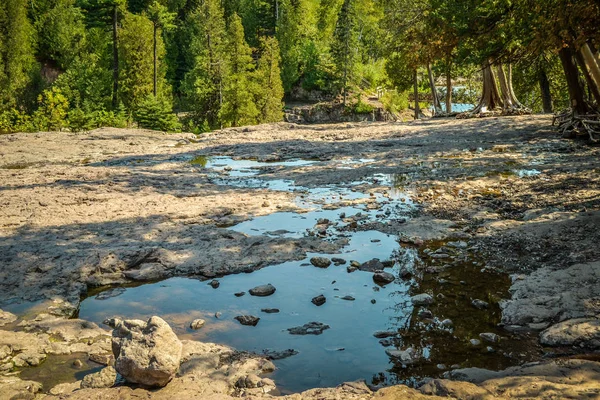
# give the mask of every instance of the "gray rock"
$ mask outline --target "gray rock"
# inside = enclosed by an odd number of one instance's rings
[[[479,299],[474,299],[473,301],[472,299],[472,304],[475,308],[480,309],[486,309],[489,307],[489,303]]]
[[[310,322],[299,327],[288,328],[289,333],[295,335],[306,335],[310,334],[314,335],[318,335],[322,334],[324,330],[330,329],[330,326],[319,322]]]
[[[373,275],[373,281],[378,284],[383,285],[389,284],[395,280],[395,276],[393,274],[386,272],[378,272]]]
[[[336,266],[345,264],[348,262],[344,259],[340,258],[335,258],[335,257],[331,259],[331,260]]]
[[[249,293],[254,296],[264,297],[269,296],[275,293],[276,289],[273,285],[269,284],[265,284],[267,285],[261,285],[253,288],[249,290]]]
[[[443,319],[445,320],[441,321],[442,326],[447,327],[452,327],[453,325],[453,321],[449,319]]]
[[[388,356],[398,360],[405,365],[412,365],[418,363],[421,359],[421,357],[417,350],[411,347],[410,347],[405,350],[389,349],[384,350]]]
[[[435,302],[434,297],[426,293],[422,293],[411,297],[411,301],[414,306],[424,306],[433,304]]]
[[[325,296],[321,294],[315,297],[310,301],[317,306],[319,306],[323,305],[326,301],[326,300]]]
[[[220,286],[220,282],[219,281],[215,279],[210,282],[210,286],[215,289],[219,287]]]
[[[482,333],[479,335],[482,340],[492,343],[496,343],[500,341],[500,337],[496,334],[488,332],[484,333]]]
[[[325,257],[313,257],[310,259],[310,263],[314,266],[320,268],[326,268],[330,266],[331,264],[331,260]]]
[[[350,262],[350,266],[352,267],[359,268],[361,265],[361,263],[355,260],[351,260]]]
[[[355,300],[355,298],[349,295],[345,296],[341,298],[342,300],[353,301]]]
[[[277,351],[271,350],[265,349],[267,350],[263,350],[263,353],[268,359],[273,360],[278,360],[290,357],[295,355],[299,353],[298,351],[293,349],[289,349],[281,351]]]
[[[178,373],[182,351],[182,344],[167,323],[159,317],[153,316],[146,322],[139,320],[118,321],[113,331],[112,348],[115,359],[115,370],[129,382],[141,384],[147,386],[164,386]]]
[[[141,265],[140,269],[135,269],[124,271],[123,275],[128,278],[135,281],[150,281],[159,280],[168,277],[169,274],[165,266],[159,263],[146,263]]]
[[[354,271],[358,270],[358,268],[354,266],[348,266],[347,268],[347,272],[349,273],[356,272]]]
[[[205,325],[206,321],[203,319],[195,319],[195,320],[191,322],[190,327],[191,329],[196,330],[200,329],[201,328]]]
[[[470,339],[470,344],[474,346],[479,346],[481,343],[481,341],[477,339]]]
[[[540,338],[540,342],[545,345],[552,346],[570,346],[577,345],[595,349],[600,347],[600,319],[579,318],[565,321],[552,326],[541,333]]]
[[[363,271],[372,272],[381,271],[385,268],[383,264],[379,259],[375,258],[373,259],[368,261],[360,265],[359,269]]]
[[[261,318],[250,315],[239,315],[241,316],[237,316],[233,319],[235,319],[241,324],[247,326],[256,326]]]
[[[433,318],[433,314],[430,310],[424,309],[420,310],[419,310],[418,314],[417,314],[419,318],[424,319],[431,319]]]
[[[396,336],[398,335],[398,331],[377,331],[373,333],[373,336],[380,339],[385,338]]]
[[[280,311],[280,310],[276,308],[264,308],[260,310],[262,311],[260,312],[268,313],[266,314],[279,313]]]
[[[245,295],[245,292],[241,291],[243,292],[239,292],[233,294],[237,297],[241,297]]]
[[[108,366],[96,373],[86,375],[81,382],[81,388],[107,388],[112,387],[116,383],[117,377],[117,372],[114,367]]]

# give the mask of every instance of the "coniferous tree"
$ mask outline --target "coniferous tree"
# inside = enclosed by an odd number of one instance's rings
[[[33,49],[33,29],[27,17],[27,0],[5,0],[0,3],[0,110],[17,107],[24,94],[24,90],[31,82],[31,75],[35,65],[35,61]]]
[[[235,12],[230,18],[227,31],[228,37],[225,49],[228,56],[228,71],[224,80],[223,103],[219,114],[221,121],[224,126],[236,126],[252,124],[256,123],[259,113],[256,105],[253,100],[253,94],[257,91],[251,78],[254,67],[252,56],[252,51],[246,42],[244,36],[244,32],[241,19]]]
[[[332,54],[336,64],[337,73],[343,95],[343,104],[346,105],[350,82],[353,80],[355,72],[355,66],[357,59],[357,46],[356,15],[354,9],[353,0],[344,0],[341,8],[339,12],[334,35],[334,41],[332,45]]]
[[[169,12],[167,8],[155,0],[150,6],[148,10],[148,15],[153,24],[153,93],[154,97],[157,97],[158,76],[158,41],[157,36],[160,30],[169,30],[174,28],[173,22],[175,18],[175,14]]]
[[[281,79],[279,46],[276,38],[272,37],[266,37],[261,40],[262,50],[254,76],[256,81],[256,86],[257,92],[255,96],[257,107],[260,113],[260,122],[264,123],[281,121],[283,116],[283,103],[282,101],[284,93]]]

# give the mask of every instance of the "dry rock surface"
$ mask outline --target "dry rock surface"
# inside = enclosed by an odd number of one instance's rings
[[[235,187],[223,184],[193,160],[213,155],[273,161],[297,159],[315,160],[310,164],[292,167],[262,167],[261,177],[268,181],[287,180],[308,189],[372,179],[373,184],[355,188],[372,196],[387,194],[373,174],[394,176],[394,186],[420,209],[411,219],[362,222],[358,216],[344,220],[351,229],[376,230],[398,236],[402,244],[419,248],[425,241],[450,239],[446,250],[428,255],[442,263],[459,249],[475,249],[485,257],[485,267],[512,274],[511,298],[501,304],[505,329],[542,331],[542,344],[567,347],[560,359],[495,371],[474,369],[450,371],[445,379],[431,380],[419,389],[399,385],[374,391],[363,383],[351,383],[282,397],[292,399],[331,399],[518,398],[592,398],[600,396],[600,364],[584,353],[598,350],[600,231],[600,148],[559,138],[550,126],[551,118],[543,115],[466,120],[436,119],[407,123],[354,123],[327,125],[273,124],[211,132],[198,137],[190,134],[165,134],[139,130],[101,129],[86,133],[48,133],[0,135],[0,384],[0,398],[86,399],[114,398],[193,399],[268,398],[277,394],[276,384],[265,375],[274,369],[270,361],[222,346],[179,340],[159,316],[146,321],[115,321],[112,342],[109,330],[75,318],[82,297],[95,288],[192,275],[206,280],[306,258],[308,254],[333,254],[347,243],[343,239],[325,240],[331,222],[321,220],[312,233],[299,238],[283,236],[286,227],[273,227],[273,234],[249,236],[226,228],[254,217],[281,211],[301,211],[293,193],[260,187]],[[101,360],[106,367],[83,381],[63,383],[50,387],[19,377],[19,370],[38,366],[51,356],[83,353],[91,360]],[[294,328],[297,334],[320,334],[327,325],[315,322]],[[391,355],[418,366],[421,356],[408,348]],[[126,385],[107,387],[120,379],[116,372],[130,381]],[[152,392],[131,382],[147,385],[167,386]],[[473,307],[485,307],[487,299],[473,299]],[[349,260],[348,271],[359,269],[362,264]],[[118,296],[118,287],[99,296]],[[377,203],[366,201],[367,209],[377,209]],[[328,266],[331,261],[318,260],[319,266]],[[331,209],[346,205],[332,202]],[[413,273],[406,270],[397,280]],[[382,268],[373,262],[373,272]]]

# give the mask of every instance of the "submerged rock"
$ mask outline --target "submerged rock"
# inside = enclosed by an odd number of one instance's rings
[[[250,315],[240,315],[242,316],[237,316],[233,319],[235,319],[241,324],[247,326],[256,326],[261,318]]]
[[[254,296],[258,296],[263,297],[269,296],[275,293],[276,289],[273,285],[269,284],[265,284],[267,285],[261,285],[253,288],[249,290],[249,293]]]
[[[342,265],[347,263],[347,261],[346,260],[342,258],[337,258],[335,257],[330,260],[337,266]]]
[[[168,324],[161,317],[153,316],[146,322],[138,320],[117,321],[116,326],[113,332],[112,347],[115,358],[115,370],[129,382],[141,384],[147,386],[164,386],[178,373],[182,351],[182,344]]]
[[[399,335],[397,331],[377,331],[372,335],[376,338],[381,338],[379,339],[386,338],[395,336]]]
[[[220,286],[220,282],[219,281],[215,279],[210,282],[210,286],[215,289],[219,287]]]
[[[325,296],[321,294],[321,295],[315,297],[310,301],[317,306],[319,306],[323,305],[326,301],[326,300]]]
[[[306,335],[310,334],[314,335],[318,335],[322,334],[324,330],[330,329],[330,326],[319,322],[310,322],[299,327],[288,328],[289,333],[295,335]]]
[[[270,314],[273,313],[279,313],[280,311],[279,309],[275,308],[264,308],[260,310],[262,311],[262,312]]]
[[[268,359],[273,360],[278,360],[290,357],[298,354],[299,352],[296,350],[292,349],[288,349],[280,351],[277,351],[266,349],[262,351],[264,352],[263,353]]]
[[[192,321],[190,325],[190,328],[194,330],[197,330],[201,328],[205,325],[206,321],[203,319],[197,319],[193,321]]]
[[[392,274],[387,272],[378,272],[373,275],[373,279],[377,284],[384,285],[388,284],[394,281],[396,277]]]
[[[349,295],[342,297],[341,300],[353,301],[356,299],[352,296]]]
[[[331,260],[325,257],[313,257],[310,259],[310,263],[314,266],[320,268],[326,268],[330,266],[331,264]]]
[[[384,350],[388,356],[399,360],[402,364],[407,365],[412,365],[420,361],[421,357],[419,353],[414,348],[410,347],[405,350],[389,349]]]

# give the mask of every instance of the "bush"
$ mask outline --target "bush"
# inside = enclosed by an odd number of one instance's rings
[[[68,126],[67,116],[69,107],[68,99],[63,94],[59,88],[53,87],[46,90],[38,97],[39,107],[34,113],[32,117],[32,123],[34,130],[41,131],[58,131]]]
[[[134,119],[140,127],[148,129],[159,130],[169,132],[179,131],[181,127],[177,117],[172,111],[171,105],[163,99],[157,99],[153,96],[149,95],[137,106],[133,113]]]
[[[27,132],[33,130],[31,123],[31,118],[26,114],[16,109],[11,109],[0,113],[0,134],[6,133],[21,132]]]
[[[409,102],[408,97],[408,93],[406,92],[399,93],[395,91],[389,91],[384,94],[380,100],[385,110],[393,114],[408,109]]]
[[[372,113],[374,109],[375,108],[371,105],[367,103],[361,102],[363,101],[359,98],[357,102],[353,105],[353,112],[357,114],[365,114]]]

